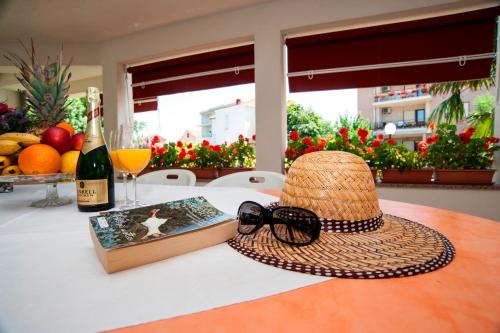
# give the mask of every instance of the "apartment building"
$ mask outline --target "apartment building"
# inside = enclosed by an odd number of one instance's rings
[[[358,89],[358,108],[360,113],[366,118],[370,120],[374,134],[384,133],[384,128],[387,123],[394,123],[396,126],[396,133],[391,136],[399,142],[404,144],[410,149],[415,149],[419,141],[426,139],[427,135],[431,133],[428,127],[429,123],[429,118],[432,112],[441,102],[445,100],[448,96],[432,96],[429,92],[430,84],[414,84],[412,85],[386,86],[371,88],[366,88]],[[488,92],[494,95],[494,87],[489,90],[484,89],[479,91],[464,91],[462,94],[466,116],[475,111],[473,104],[473,99]],[[458,130],[467,127],[467,123],[464,119],[457,124]]]

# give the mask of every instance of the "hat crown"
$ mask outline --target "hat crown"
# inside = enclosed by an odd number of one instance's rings
[[[306,154],[300,157],[293,163],[288,172],[280,200],[280,205],[295,206],[311,210],[321,218],[332,220],[344,220],[353,221],[370,219],[379,216],[380,210],[375,185],[370,169],[362,158],[350,153],[339,151],[320,151]]]

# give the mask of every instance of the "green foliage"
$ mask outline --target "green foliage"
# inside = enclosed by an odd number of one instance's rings
[[[378,169],[397,169],[402,171],[407,170],[414,170],[426,168],[428,167],[428,163],[427,159],[423,157],[421,153],[417,152],[411,151],[405,146],[401,144],[397,145],[396,144],[392,145],[388,144],[386,140],[384,140],[379,147],[374,149],[375,151],[374,166]]]
[[[72,125],[75,130],[75,133],[81,132],[85,132],[86,127],[87,123],[86,108],[86,100],[84,96],[80,98],[69,98],[66,104],[65,108],[67,112],[67,117],[65,121]]]
[[[448,82],[433,84],[430,89],[430,93],[434,96],[441,95],[446,95],[450,94],[450,96],[446,99],[433,110],[430,116],[430,120],[438,124],[442,122],[449,124],[453,124],[464,118],[464,111],[463,102],[461,98],[461,92],[465,90],[477,91],[483,89],[488,89],[494,85],[495,69],[495,62],[493,62],[490,77],[484,79]]]
[[[356,133],[358,129],[365,129],[371,131],[371,128],[370,121],[359,114],[355,114],[357,115],[353,117],[351,117],[348,115],[343,115],[339,116],[339,120],[335,123],[334,127],[337,128],[348,128],[350,133]]]
[[[433,166],[438,169],[489,169],[494,159],[494,151],[500,148],[496,145],[497,140],[493,138],[470,138],[474,132],[473,128],[468,129],[462,133],[456,134],[456,125],[440,124],[437,129],[436,134],[437,140],[429,145],[428,150],[428,158]]]
[[[477,130],[472,137],[489,137],[493,135],[493,123],[495,104],[495,98],[491,94],[487,93],[477,97],[473,101],[473,106],[476,111],[467,118],[470,125],[474,126]]]
[[[141,132],[145,129],[146,129],[147,125],[145,121],[141,121],[135,120],[134,119],[133,128],[134,133],[138,133],[137,134]]]
[[[289,134],[292,131],[298,131],[304,136],[324,136],[333,133],[333,128],[330,122],[324,119],[311,109],[306,109],[301,105],[293,102],[289,102],[287,108],[287,130]]]
[[[194,145],[190,143],[187,144],[180,141],[176,143],[171,142],[167,144],[160,143],[159,136],[154,136],[151,141],[152,158],[150,163],[153,168],[158,167],[199,167],[204,168],[209,167],[213,168],[236,167],[255,167],[255,152],[254,147],[249,138],[239,137],[238,140],[230,144],[212,145],[206,140],[199,144]]]

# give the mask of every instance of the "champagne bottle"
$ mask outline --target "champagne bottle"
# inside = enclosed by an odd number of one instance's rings
[[[79,211],[88,212],[106,210],[114,207],[114,179],[113,166],[103,136],[101,128],[101,119],[102,115],[99,106],[100,102],[99,89],[90,86],[87,90],[87,125],[84,142],[77,164],[76,174],[77,203]]]

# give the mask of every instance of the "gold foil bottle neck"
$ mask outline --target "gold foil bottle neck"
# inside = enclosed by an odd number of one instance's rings
[[[98,88],[94,87],[88,87],[87,90],[87,101],[92,104],[96,104],[99,105],[100,99],[100,92]]]

